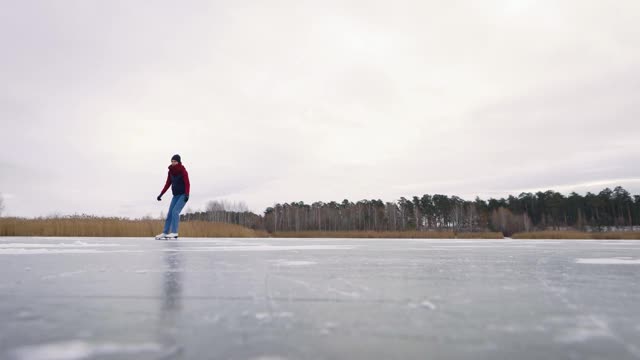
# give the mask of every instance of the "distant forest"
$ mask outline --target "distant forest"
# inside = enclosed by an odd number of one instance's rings
[[[612,190],[608,187],[596,194],[590,192],[583,196],[574,192],[567,196],[551,190],[545,192],[525,193],[505,198],[484,200],[477,198],[470,202],[459,197],[436,194],[401,198],[395,202],[384,202],[380,200],[361,200],[355,203],[346,199],[340,202],[316,202],[309,204],[298,202],[279,204],[267,208],[262,215],[249,212],[244,204],[232,204],[222,201],[211,201],[204,212],[187,213],[181,216],[183,220],[200,220],[233,223],[259,230],[266,230],[270,232],[297,231],[394,231],[415,230],[419,231],[444,230],[460,232],[499,231],[507,235],[518,232],[573,229],[579,230],[600,231],[640,226],[640,195],[632,195],[621,186]]]

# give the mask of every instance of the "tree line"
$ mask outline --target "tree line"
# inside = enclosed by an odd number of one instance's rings
[[[237,202],[233,203],[222,200],[214,200],[208,202],[204,211],[188,212],[180,215],[181,221],[205,221],[227,223],[239,225],[256,230],[265,230],[263,216],[261,216],[249,211],[247,205],[242,202]]]
[[[316,202],[309,204],[302,202],[279,203],[267,208],[261,216],[248,211],[246,205],[231,204],[220,202],[210,202],[205,211],[182,215],[183,220],[202,220],[232,223],[271,232],[294,231],[394,231],[415,230],[419,231],[440,230],[449,230],[458,232],[499,231],[509,235],[517,232],[552,229],[606,230],[612,228],[640,226],[640,195],[633,196],[621,186],[612,190],[608,187],[596,194],[590,192],[583,196],[574,192],[566,196],[553,190],[533,193],[528,192],[504,198],[484,200],[477,197],[473,202],[459,197],[439,194],[416,196],[409,198],[402,197],[394,202],[384,202],[380,199],[364,200],[353,202],[346,199],[341,202]]]

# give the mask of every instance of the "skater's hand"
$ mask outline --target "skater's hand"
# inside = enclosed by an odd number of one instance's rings
[[[184,199],[185,197],[185,204],[189,199],[189,195],[185,195]]]
[[[161,196],[160,194],[157,198],[157,201],[161,201]]]

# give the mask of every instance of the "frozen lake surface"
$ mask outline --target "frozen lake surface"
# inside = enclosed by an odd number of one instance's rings
[[[13,360],[142,359],[495,359],[640,359],[640,241],[436,240],[298,239],[181,239],[174,242],[135,238],[44,238],[0,237],[0,358]]]

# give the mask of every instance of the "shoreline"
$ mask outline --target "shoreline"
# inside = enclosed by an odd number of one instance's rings
[[[264,230],[246,228],[239,225],[225,223],[201,221],[183,221],[180,225],[180,236],[185,237],[222,238],[341,238],[364,239],[368,238],[393,239],[475,239],[480,240],[509,238],[515,240],[523,239],[544,240],[572,239],[579,240],[640,240],[640,231],[587,232],[574,230],[520,232],[507,237],[499,232],[484,231],[476,232],[456,232],[452,230],[434,231],[323,231],[294,231],[274,232],[270,233]],[[54,218],[36,219],[0,218],[0,237],[8,236],[55,237],[153,237],[161,231],[164,221],[160,220],[135,220],[111,218]]]

